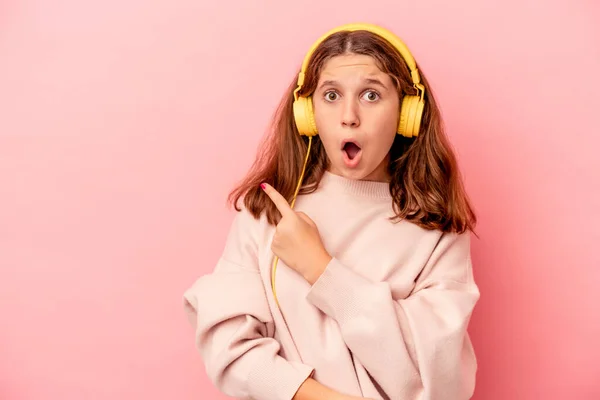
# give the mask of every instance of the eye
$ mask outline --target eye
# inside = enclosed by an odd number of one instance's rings
[[[376,91],[370,90],[366,92],[364,96],[367,101],[370,102],[374,102],[378,100],[379,99],[379,95]]]
[[[333,91],[329,91],[325,93],[325,97],[326,101],[335,101],[337,98],[338,94]]]

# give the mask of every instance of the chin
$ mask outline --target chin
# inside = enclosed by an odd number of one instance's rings
[[[345,178],[355,180],[371,180],[370,177],[373,174],[374,170],[365,168],[349,168],[344,165],[335,165],[330,168],[330,172],[334,174],[339,175]]]

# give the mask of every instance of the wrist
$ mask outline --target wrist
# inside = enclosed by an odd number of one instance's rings
[[[349,398],[341,393],[334,390],[320,383],[312,378],[309,378],[305,380],[296,393],[293,398],[293,400],[318,400],[322,399],[335,400],[348,400]]]
[[[332,257],[328,252],[323,249],[314,255],[311,259],[311,265],[308,266],[308,268],[304,269],[305,273],[303,274],[306,281],[312,285],[316,282],[325,270],[330,261],[331,261]]]

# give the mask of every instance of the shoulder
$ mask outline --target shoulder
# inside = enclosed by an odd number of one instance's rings
[[[252,214],[244,205],[239,206],[239,211],[234,209],[234,213],[231,224],[231,230],[241,230],[246,232],[250,234],[258,234],[265,230],[269,228],[265,212],[261,213],[261,215],[257,217]]]
[[[468,252],[470,250],[471,240],[471,231],[468,230],[462,233],[454,232],[439,232],[440,238],[437,247],[442,248],[457,247],[463,250]]]
[[[428,264],[435,265],[439,268],[446,269],[446,273],[451,275],[450,270],[456,274],[455,280],[460,281],[465,281],[465,273],[469,273],[472,266],[471,261],[471,232],[467,230],[465,233],[449,232],[439,232],[439,239],[430,256]]]
[[[230,226],[226,242],[225,253],[229,254],[242,252],[257,255],[260,249],[272,228],[267,221],[264,213],[257,218],[246,208],[241,205],[240,211],[234,210],[234,214]]]
[[[441,229],[437,229],[426,228],[413,221],[405,220],[401,220],[398,225],[404,225],[405,229],[412,234],[412,236],[425,239],[429,242],[433,244],[436,249],[446,248],[452,246],[460,246],[469,248],[470,246],[472,233],[468,228],[465,232],[445,231]]]
[[[449,232],[438,230],[429,230],[425,235],[431,239],[432,249],[431,254],[431,258],[446,257],[450,254],[454,254],[459,257],[466,258],[470,257],[471,239],[471,232],[467,230],[465,233],[453,232]]]
[[[420,252],[425,257],[428,263],[434,263],[442,259],[447,260],[452,260],[457,263],[470,262],[471,242],[471,238],[472,232],[468,230],[464,232],[444,231],[440,229],[427,229],[420,226],[411,221],[400,221],[399,225],[404,225],[403,236],[413,250],[413,252]]]

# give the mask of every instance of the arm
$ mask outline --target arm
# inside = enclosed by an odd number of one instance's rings
[[[224,251],[213,272],[198,279],[184,294],[184,309],[195,331],[196,346],[203,358],[208,377],[217,388],[228,396],[242,399],[307,400],[320,400],[325,398],[333,400],[354,400],[323,385],[311,378],[313,368],[298,362],[290,362],[279,355],[280,345],[273,337],[274,325],[257,265],[256,221],[244,211],[236,215],[229,234]]]
[[[472,311],[479,297],[479,291],[473,280],[470,256],[470,239],[468,235],[444,234],[418,278],[412,293],[405,299],[394,299],[389,282],[372,282],[342,264],[336,258],[332,258],[322,274],[314,283],[307,297],[309,301],[339,323],[345,341],[349,348],[390,398],[462,400],[470,398],[474,390],[476,367],[476,361],[467,332],[467,328]]]
[[[279,355],[280,345],[273,337],[274,326],[257,265],[257,248],[255,240],[257,225],[252,216],[243,211],[236,215],[226,243],[225,249],[213,272],[198,279],[184,294],[184,309],[195,331],[195,342],[204,362],[208,376],[215,386],[224,393],[232,397],[239,398],[291,400],[302,383],[314,372],[310,366],[295,362],[290,362]]]

